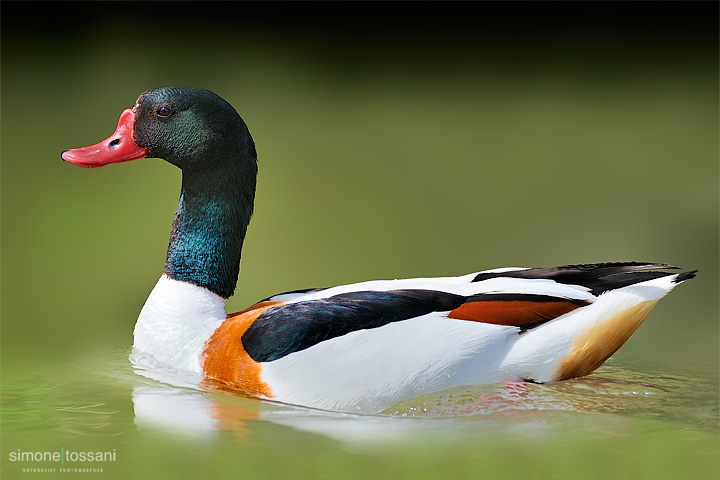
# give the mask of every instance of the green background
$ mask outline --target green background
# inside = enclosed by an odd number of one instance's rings
[[[82,355],[107,347],[128,347],[138,312],[162,270],[169,231],[179,191],[179,170],[157,158],[86,171],[60,161],[61,151],[98,142],[111,134],[122,110],[132,106],[140,92],[168,84],[211,89],[233,104],[247,123],[257,145],[260,170],[255,212],[246,240],[237,293],[227,304],[231,312],[277,292],[384,278],[455,275],[502,266],[542,266],[609,261],[653,261],[700,270],[699,276],[662,301],[646,323],[615,357],[661,370],[718,374],[718,89],[717,4],[673,2],[416,4],[192,3],[71,3],[25,7],[15,2],[2,3],[2,373],[49,371]],[[296,454],[293,474],[310,477],[365,468],[430,478],[447,468],[442,459],[409,450],[375,458],[376,464],[320,442]],[[595,456],[596,442],[575,431],[552,446],[525,452],[531,464],[559,449],[570,449],[597,467],[607,467],[607,458]],[[484,463],[471,447],[453,448],[447,455],[461,473],[482,471]],[[237,450],[227,441],[206,456],[198,456],[197,465]],[[647,464],[683,443],[668,436]],[[567,465],[555,458],[537,478],[550,478]],[[160,442],[145,447],[172,458],[174,448]],[[620,440],[639,449],[647,439],[640,434]],[[252,454],[273,458],[260,440]],[[150,456],[136,462],[144,468],[159,463]],[[489,471],[500,472],[504,466],[493,460]]]

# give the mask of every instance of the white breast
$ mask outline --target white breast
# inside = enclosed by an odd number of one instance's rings
[[[200,356],[207,340],[226,317],[224,299],[204,288],[185,282],[175,280],[163,275],[159,280],[148,298],[140,314],[134,330],[134,358],[143,358],[138,353],[152,356],[157,365],[149,365],[154,368],[162,367],[195,372],[201,372]]]

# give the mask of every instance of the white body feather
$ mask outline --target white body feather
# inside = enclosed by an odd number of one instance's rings
[[[462,385],[498,381],[498,367],[517,337],[517,327],[506,327],[449,319],[439,312],[403,321],[391,323],[379,328],[360,330],[322,342],[312,347],[263,364],[262,377],[271,387],[277,401],[331,410],[364,413],[378,412],[402,400],[413,398],[422,394]]]

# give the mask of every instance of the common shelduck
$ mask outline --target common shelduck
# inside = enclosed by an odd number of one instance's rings
[[[96,145],[64,151],[61,158],[76,165],[91,168],[148,157],[160,157],[182,169],[182,190],[172,228],[164,271],[142,309],[134,330],[134,358],[155,368],[168,368],[193,375],[205,384],[218,385],[251,396],[328,410],[373,413],[419,395],[464,385],[510,381],[551,382],[587,375],[599,367],[634,333],[658,301],[676,285],[694,276],[695,272],[671,273],[656,270],[676,268],[665,264],[633,262],[572,265],[550,268],[500,268],[451,277],[372,281],[328,288],[296,291],[269,297],[236,314],[225,314],[225,301],[235,291],[243,242],[252,213],[256,186],[257,160],[254,142],[243,120],[229,103],[208,90],[167,87],[143,92],[132,109],[125,109],[112,136]]]

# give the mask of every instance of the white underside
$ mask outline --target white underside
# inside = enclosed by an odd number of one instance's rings
[[[529,293],[595,301],[589,306],[580,308],[521,335],[518,328],[447,318],[447,312],[438,312],[372,329],[355,331],[262,365],[262,378],[270,385],[275,401],[331,410],[365,413],[379,412],[398,402],[424,394],[463,385],[525,379],[549,381],[559,361],[571,350],[574,341],[581,333],[640,303],[659,299],[675,286],[672,275],[605,293],[596,299],[585,287],[559,284],[550,280],[501,278],[472,283],[477,273],[459,277],[364,282],[310,293],[285,295],[282,300],[290,302],[318,299],[352,291],[421,288],[466,295],[481,293]],[[152,359],[143,363],[152,368],[163,368],[202,373],[201,356],[205,343],[225,318],[224,299],[203,288],[162,276],[145,304],[135,329],[134,359]]]

